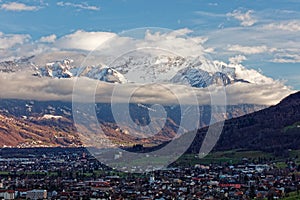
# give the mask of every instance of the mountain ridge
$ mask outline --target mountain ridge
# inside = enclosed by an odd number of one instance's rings
[[[33,69],[33,75],[40,77],[63,78],[69,78],[81,76],[112,83],[128,83],[126,82],[137,83],[170,82],[172,83],[188,85],[192,87],[203,88],[212,85],[230,85],[236,82],[251,83],[258,83],[269,82],[272,80],[253,70],[249,70],[238,64],[228,64],[218,61],[211,62],[199,57],[162,56],[156,56],[137,55],[133,56],[128,56],[107,64],[99,60],[97,64],[79,63],[70,58],[66,58],[41,64],[35,64],[35,59],[40,63],[39,56],[33,56],[26,58],[22,58],[11,61],[4,61],[0,63],[0,72],[15,72],[26,69],[26,66]]]
[[[222,132],[214,149],[214,151],[224,151],[233,149],[258,150],[276,152],[285,151],[289,149],[300,149],[300,126],[297,125],[300,123],[300,92],[297,92],[285,98],[278,104],[265,109],[242,116],[237,118],[226,120],[224,124]],[[199,152],[200,147],[208,129],[208,127],[198,130],[196,137],[191,146],[188,152]]]

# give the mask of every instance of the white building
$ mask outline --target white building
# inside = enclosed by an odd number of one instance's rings
[[[46,199],[47,197],[47,190],[38,190],[34,189],[34,190],[27,191],[26,198],[27,199],[31,199],[35,200]]]
[[[15,194],[13,190],[3,190],[1,191],[0,192],[0,197],[1,199],[10,200],[11,199],[15,199]]]

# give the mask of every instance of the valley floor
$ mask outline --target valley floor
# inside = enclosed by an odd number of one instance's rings
[[[200,160],[196,155],[189,154],[183,156],[168,168],[148,173],[128,173],[114,170],[102,164],[94,158],[83,148],[41,148],[15,149],[5,148],[0,151],[0,171],[1,183],[0,196],[12,194],[14,198],[25,199],[31,199],[31,195],[46,195],[48,199],[76,199],[81,197],[85,199],[99,198],[106,199],[157,199],[161,198],[170,199],[200,199],[204,198],[227,199],[245,199],[278,197],[288,200],[300,198],[297,193],[300,189],[300,168],[299,151],[288,151],[288,155],[278,156],[268,153],[253,151],[237,151],[215,152]]]

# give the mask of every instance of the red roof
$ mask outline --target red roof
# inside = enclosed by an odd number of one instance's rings
[[[241,184],[219,184],[220,187],[233,187],[237,189],[240,189],[241,188]]]

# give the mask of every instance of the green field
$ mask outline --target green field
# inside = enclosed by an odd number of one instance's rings
[[[283,200],[299,200],[300,199],[300,195],[297,195],[297,192],[293,192],[288,194],[290,196],[288,197],[283,198]]]
[[[222,164],[227,163],[232,164],[236,164],[241,162],[243,158],[247,158],[249,160],[257,162],[262,161],[271,161],[276,164],[278,168],[285,168],[286,164],[285,163],[286,159],[294,159],[298,165],[299,163],[300,165],[300,150],[292,150],[288,152],[288,156],[282,157],[275,156],[274,154],[260,151],[252,151],[234,150],[230,150],[232,151],[216,152],[212,152],[210,153],[206,156],[202,158],[199,158],[199,155],[195,154],[186,154],[180,157],[176,163],[177,165],[188,166],[192,166],[196,164],[212,164],[210,163],[218,164]]]

